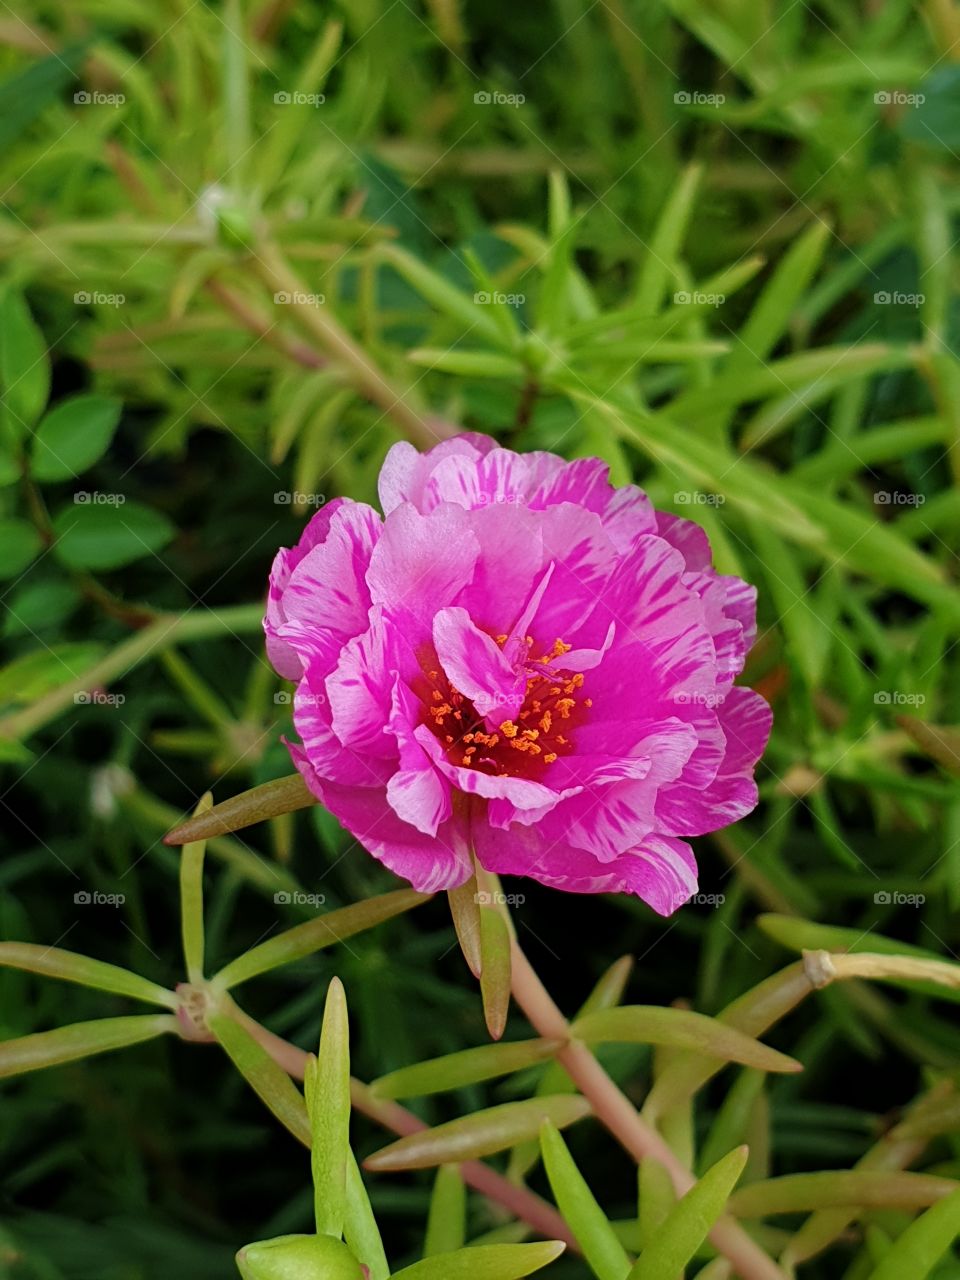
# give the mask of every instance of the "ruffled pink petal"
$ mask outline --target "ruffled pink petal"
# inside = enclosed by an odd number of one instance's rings
[[[466,609],[475,623],[494,635],[507,634],[529,598],[531,587],[542,575],[544,562],[543,544],[536,514],[523,507],[506,506],[477,508],[467,517],[471,531],[476,537],[481,550],[472,579],[456,601]]]
[[[451,788],[417,738],[418,721],[420,706],[411,689],[397,676],[392,684],[389,729],[398,748],[400,769],[391,777],[387,790],[387,799],[397,816],[426,835],[435,836],[440,825],[450,818],[452,811]]]
[[[450,790],[434,768],[425,766],[418,769],[400,770],[391,777],[387,789],[387,801],[398,817],[424,834],[435,838],[439,827],[450,817],[452,810]]]
[[[617,621],[610,610],[589,634],[581,630],[586,619],[592,618],[607,594],[609,582],[616,571],[617,553],[598,515],[583,508],[569,503],[547,508],[540,517],[545,564],[553,563],[554,571],[537,611],[531,630],[541,649],[548,650],[557,638],[581,647],[598,647],[602,644],[611,620]]]
[[[308,626],[328,628],[348,637],[365,630],[371,601],[366,582],[367,570],[382,530],[381,518],[372,508],[360,503],[349,503],[337,508],[330,520],[326,538],[308,551],[292,571],[281,600],[286,619]]]
[[[476,769],[456,765],[452,763],[434,735],[424,724],[415,729],[415,737],[433,761],[438,771],[453,784],[456,789],[466,794],[479,796],[487,799],[498,798],[505,800],[519,810],[530,809],[545,810],[558,802],[561,797],[551,787],[529,779],[511,776],[486,774]]]
[[[390,714],[394,682],[399,672],[406,679],[412,678],[418,670],[414,657],[401,630],[385,618],[382,605],[370,609],[368,630],[348,641],[340,653],[335,669],[326,677],[325,686],[331,709],[331,725],[339,740],[355,750],[385,757],[396,754],[396,746],[387,737],[384,729]]]
[[[645,736],[634,748],[633,757],[644,761],[634,769],[642,777],[630,776],[601,785],[592,785],[560,804],[544,817],[541,824],[546,837],[584,850],[603,862],[611,861],[631,848],[656,829],[656,803],[660,788],[679,777],[697,742],[691,727],[676,720],[649,726]],[[575,757],[569,757],[561,771],[572,784],[576,781]]]
[[[307,523],[295,548],[281,548],[275,557],[270,575],[264,623],[268,658],[281,676],[294,681],[300,677],[301,669],[296,656],[278,636],[278,628],[287,620],[282,600],[292,572],[308,552],[326,539],[333,515],[349,501],[343,498],[336,498],[316,512]]]
[[[661,537],[680,552],[683,557],[688,570],[700,572],[712,570],[711,548],[708,537],[704,529],[694,522],[670,513],[656,512],[657,531]]]
[[[447,456],[436,465],[424,485],[422,503],[423,509],[429,511],[446,502],[453,503],[469,509],[491,506],[498,507],[526,504],[530,469],[525,456],[500,448],[493,448],[483,457],[479,459],[463,454]]]
[[[474,625],[466,611],[458,606],[438,610],[433,623],[433,642],[440,664],[453,687],[473,702],[477,712],[488,720],[488,727],[493,728],[503,720],[511,718],[519,712],[525,696],[525,679],[509,662],[493,639]]]
[[[725,752],[715,778],[705,787],[690,786],[683,778],[675,785],[666,788],[657,798],[656,815],[658,829],[671,835],[695,836],[718,830],[739,820],[755,808],[758,797],[752,770],[766,746],[772,723],[772,712],[763,698],[752,690],[733,687],[717,710],[718,724],[724,736]]]
[[[420,624],[430,626],[438,607],[455,602],[459,593],[472,578],[480,552],[480,547],[466,513],[451,506],[430,516],[421,515],[409,502],[394,510],[370,559],[367,581],[374,603],[403,609]]]
[[[745,769],[752,769],[764,751],[772,728],[773,714],[769,705],[761,695],[748,688],[734,687],[727,694],[718,711],[721,727],[726,737],[727,749],[720,772],[724,774],[735,773]]]
[[[389,803],[385,790],[344,788],[333,784],[321,783],[320,799],[347,831],[376,858],[420,892],[432,893],[457,887],[469,879],[474,871],[467,822],[455,813],[438,827],[434,835],[424,834],[400,818]]]
[[[433,472],[444,459],[456,456],[477,460],[498,446],[488,437],[471,433],[463,433],[442,442],[423,455],[407,442],[399,442],[391,447],[383,463],[378,483],[380,502],[386,516],[402,503],[409,502],[425,513],[430,509],[425,502],[425,488]]]
[[[496,874],[526,876],[557,889],[578,893],[634,893],[661,915],[669,916],[697,892],[697,869],[692,850],[682,841],[651,834],[635,848],[606,863],[600,862],[588,853],[557,841],[545,840],[542,828],[513,826],[507,831],[497,830],[478,820],[473,827],[477,856],[482,866]]]

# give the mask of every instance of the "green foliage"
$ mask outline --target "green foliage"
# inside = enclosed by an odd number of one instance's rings
[[[728,1276],[714,1226],[736,1221],[797,1280],[957,1276],[960,828],[957,545],[960,532],[956,19],[948,4],[808,5],[561,0],[535,9],[431,0],[419,7],[228,0],[208,4],[34,0],[0,22],[0,579],[3,589],[0,743],[5,842],[0,878],[0,1070],[6,1075],[0,1131],[0,1265],[16,1280],[228,1280],[239,1241],[261,1236],[243,1266],[283,1267],[282,1240],[324,1269],[435,1280],[601,1275]],[[569,900],[528,885],[510,918],[471,881],[442,905],[398,886],[289,777],[290,694],[263,662],[260,617],[270,557],[337,494],[372,502],[383,453],[400,437],[422,445],[453,425],[490,432],[510,447],[604,457],[615,483],[640,482],[657,505],[703,524],[721,568],[758,584],[761,634],[745,677],[776,711],[756,815],[697,844],[704,897],[666,925],[629,900]],[[597,1119],[553,1133],[591,1109],[567,1071],[571,1055],[509,1007],[512,929],[599,1062],[678,1161],[704,1175],[685,1198],[652,1154],[633,1172]],[[344,1147],[345,1010],[338,1006],[324,1138],[315,1168],[330,1245],[318,1238],[307,1165],[283,1129],[311,1143],[300,1046],[316,1047],[321,993],[350,992],[354,1085],[353,1150]],[[217,803],[180,853],[160,841],[210,789]],[[553,1198],[584,1253],[522,1238],[559,1233],[538,1195]],[[506,1168],[518,1197],[491,1206],[489,1177]]]

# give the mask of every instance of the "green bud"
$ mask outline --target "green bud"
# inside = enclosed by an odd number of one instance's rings
[[[233,207],[223,207],[217,210],[218,237],[222,244],[231,248],[250,249],[255,242],[255,234],[251,219],[246,211]]]
[[[304,1235],[287,1235],[270,1240],[253,1243],[242,1248],[237,1255],[236,1261],[243,1280],[364,1280],[364,1272],[345,1244],[328,1236]]]

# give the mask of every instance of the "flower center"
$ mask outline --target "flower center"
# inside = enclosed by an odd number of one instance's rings
[[[582,697],[584,674],[544,668],[573,647],[557,639],[548,653],[527,660],[525,665],[526,685],[519,708],[492,731],[471,700],[452,685],[439,665],[424,672],[428,683],[425,700],[426,722],[442,744],[451,763],[496,776],[537,776],[560,756],[573,752],[572,731],[583,721],[583,712],[592,705],[591,699]],[[532,636],[525,637],[528,650],[535,644]],[[496,642],[502,646],[508,637],[496,636]],[[509,702],[511,711],[517,702]]]

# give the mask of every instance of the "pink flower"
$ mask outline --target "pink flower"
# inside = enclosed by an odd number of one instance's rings
[[[567,461],[548,453],[516,454],[479,435],[460,435],[421,455],[407,443],[392,447],[379,477],[384,518],[365,504],[337,498],[313,517],[296,548],[280,551],[273,566],[265,624],[268,654],[280,675],[298,682],[293,717],[302,745],[289,744],[294,761],[313,793],[373,855],[424,892],[459,886],[472,874],[472,850],[485,868],[575,892],[632,892],[666,915],[697,891],[696,862],[686,839],[721,828],[750,812],[758,801],[752,770],[768,739],[772,712],[759,694],[733,685],[755,635],[755,589],[713,569],[707,536],[692,522],[655,511],[640,488],[613,489],[599,459]]]

